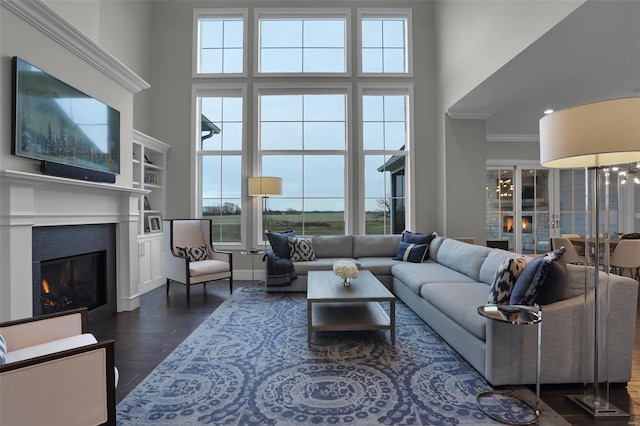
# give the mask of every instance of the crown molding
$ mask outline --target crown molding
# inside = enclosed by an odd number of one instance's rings
[[[0,5],[13,13],[85,61],[132,93],[139,92],[150,87],[147,82],[67,21],[41,0],[0,0]]]
[[[133,129],[132,137],[134,142],[140,143],[155,150],[166,153],[173,147],[140,131]]]
[[[539,135],[531,134],[486,134],[486,141],[489,142],[539,142]]]

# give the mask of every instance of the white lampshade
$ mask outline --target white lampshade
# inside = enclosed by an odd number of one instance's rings
[[[540,119],[540,164],[552,168],[562,168],[599,167],[640,161],[640,97],[608,100],[572,107],[549,114]]]
[[[255,177],[249,178],[249,196],[257,196],[255,197],[265,196],[282,195],[282,178],[274,177],[263,176],[261,177]]]

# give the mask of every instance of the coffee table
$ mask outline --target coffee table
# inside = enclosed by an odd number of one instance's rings
[[[349,331],[372,330],[390,330],[391,342],[395,347],[395,297],[370,271],[360,271],[357,279],[351,279],[351,285],[345,287],[342,283],[342,279],[330,271],[312,271],[308,272],[307,295],[308,343],[311,346],[313,331]],[[389,302],[391,314],[387,314],[379,302]]]

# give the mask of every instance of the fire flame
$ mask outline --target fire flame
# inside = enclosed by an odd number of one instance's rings
[[[42,281],[42,289],[46,294],[50,293],[49,283],[44,279]]]

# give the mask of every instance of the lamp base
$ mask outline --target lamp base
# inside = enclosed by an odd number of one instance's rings
[[[583,395],[567,395],[568,400],[569,399],[585,410],[596,419],[628,419],[630,415],[608,402],[600,399],[596,399],[591,395],[581,394]]]

